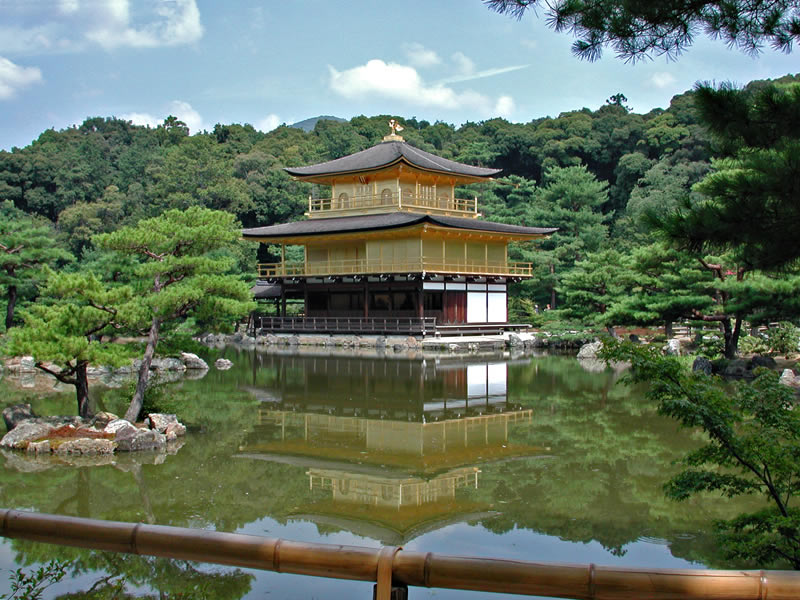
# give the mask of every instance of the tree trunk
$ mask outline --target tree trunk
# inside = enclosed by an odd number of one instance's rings
[[[724,338],[725,347],[724,348],[724,357],[730,360],[736,358],[738,351],[738,341],[741,333],[742,317],[736,317],[733,326],[732,326],[730,318],[721,322],[721,326]]]
[[[7,331],[13,326],[13,318],[15,309],[15,305],[17,300],[17,287],[14,285],[9,285],[7,289],[7,308],[5,324]]]
[[[78,415],[82,418],[89,418],[94,415],[90,407],[88,379],[87,374],[87,369],[88,363],[82,362],[78,364],[75,373],[75,382],[78,410]]]
[[[128,409],[125,415],[125,419],[133,423],[137,420],[143,405],[144,396],[149,378],[149,371],[155,351],[158,340],[160,325],[160,319],[154,317],[152,320],[145,351],[139,371],[137,384],[135,392]]]
[[[550,267],[550,272],[552,276],[553,282],[551,285],[551,297],[550,308],[555,310],[556,306],[556,301],[555,278],[555,266],[551,262]]]
[[[673,323],[671,320],[667,320],[666,322],[665,320],[665,335],[667,339],[671,339],[673,336]]]
[[[614,326],[612,325],[608,325],[607,324],[606,329],[609,335],[613,338],[618,340],[621,338],[620,337],[615,330]]]

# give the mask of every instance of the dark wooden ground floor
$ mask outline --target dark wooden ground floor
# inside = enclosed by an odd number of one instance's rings
[[[428,277],[408,275],[388,278],[377,277],[329,278],[287,278],[273,282],[274,296],[279,308],[279,316],[287,316],[286,302],[301,301],[303,306],[302,314],[306,317],[329,318],[434,318],[438,324],[503,323],[507,321],[507,283],[505,278],[457,277]]]

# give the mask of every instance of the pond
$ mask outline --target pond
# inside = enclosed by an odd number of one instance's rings
[[[409,550],[551,562],[674,568],[726,568],[709,533],[712,520],[733,515],[742,508],[709,496],[679,503],[665,499],[661,486],[676,468],[672,463],[697,443],[697,435],[658,415],[640,390],[619,384],[620,373],[580,364],[574,357],[491,354],[467,356],[341,352],[238,351],[230,347],[209,352],[209,360],[223,356],[235,362],[231,371],[210,370],[202,379],[185,379],[163,386],[153,401],[179,416],[191,428],[182,446],[168,454],[71,459],[38,458],[7,451],[0,454],[0,507],[95,518],[201,528],[315,542],[367,546],[400,545]],[[118,584],[134,597],[273,598],[370,598],[372,584],[322,579],[0,540],[0,595],[9,592],[8,570],[57,558],[71,561],[70,578],[48,590],[46,597],[78,597],[89,588],[106,593]],[[5,404],[31,400],[39,414],[74,413],[74,393],[49,389],[53,382],[26,383],[7,377],[0,383]],[[125,390],[96,388],[94,398],[99,407],[123,413]],[[504,598],[500,595],[413,588],[410,598]]]

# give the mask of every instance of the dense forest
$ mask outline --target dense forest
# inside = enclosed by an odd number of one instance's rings
[[[46,131],[28,146],[0,152],[0,200],[5,201],[5,220],[24,213],[33,227],[67,252],[53,257],[64,270],[92,271],[108,281],[124,276],[125,271],[107,251],[94,246],[93,237],[168,211],[198,206],[231,212],[245,228],[301,219],[309,196],[328,192],[291,180],[282,167],[304,165],[341,157],[378,143],[387,132],[387,120],[397,118],[406,126],[403,135],[409,144],[463,163],[503,169],[498,180],[459,191],[469,197],[476,195],[485,219],[560,229],[544,242],[512,247],[512,259],[534,262],[536,277],[515,287],[511,304],[512,317],[525,320],[553,319],[596,326],[665,325],[688,319],[703,320],[733,336],[744,318],[755,324],[796,315],[795,271],[767,272],[742,267],[737,256],[697,254],[690,245],[663,244],[654,221],[699,202],[703,190],[696,185],[717,168],[713,160],[725,150],[701,123],[695,104],[696,90],[673,97],[669,107],[638,115],[627,108],[624,94],[615,94],[599,110],[579,109],[517,125],[499,118],[456,126],[394,115],[358,116],[349,121],[318,120],[311,131],[283,125],[265,134],[246,124],[216,125],[212,131],[190,135],[185,123],[171,116],[156,128],[141,127],[116,118],[90,118],[74,128]],[[241,242],[235,261],[243,279],[253,280],[257,261],[277,258],[266,249]],[[3,272],[0,284],[13,288],[22,306],[37,295],[36,285],[13,281],[13,273]],[[766,289],[781,302],[759,303],[752,299]],[[797,87],[798,75],[771,82],[781,87]],[[752,82],[745,89],[753,94],[770,82]],[[549,305],[549,315],[538,313]]]

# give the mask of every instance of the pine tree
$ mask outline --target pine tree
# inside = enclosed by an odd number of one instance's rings
[[[37,368],[51,375],[61,382],[75,387],[78,413],[81,417],[91,416],[87,368],[90,364],[120,366],[131,357],[127,346],[102,341],[102,336],[120,326],[120,307],[131,299],[131,288],[120,287],[109,290],[91,273],[58,273],[47,271],[48,278],[41,291],[42,300],[21,311],[25,326],[12,329],[5,351],[12,356],[33,355]]]
[[[93,241],[100,247],[139,257],[144,262],[136,269],[137,293],[136,306],[127,313],[132,325],[147,331],[147,341],[135,392],[125,416],[130,422],[137,419],[142,406],[151,364],[163,325],[192,314],[206,322],[224,323],[242,317],[255,308],[247,285],[234,275],[227,274],[233,261],[223,253],[240,237],[240,231],[234,215],[195,206],[184,211],[170,210],[157,217],[141,221],[135,226],[122,228],[115,232],[96,236]]]
[[[72,256],[68,252],[57,245],[52,226],[38,221],[14,207],[13,203],[7,201],[0,204],[0,283],[6,287],[7,302],[5,324],[7,330],[14,326],[14,317],[19,291],[22,286],[35,284],[40,277],[41,268],[45,265],[53,265],[58,262],[71,260]]]

